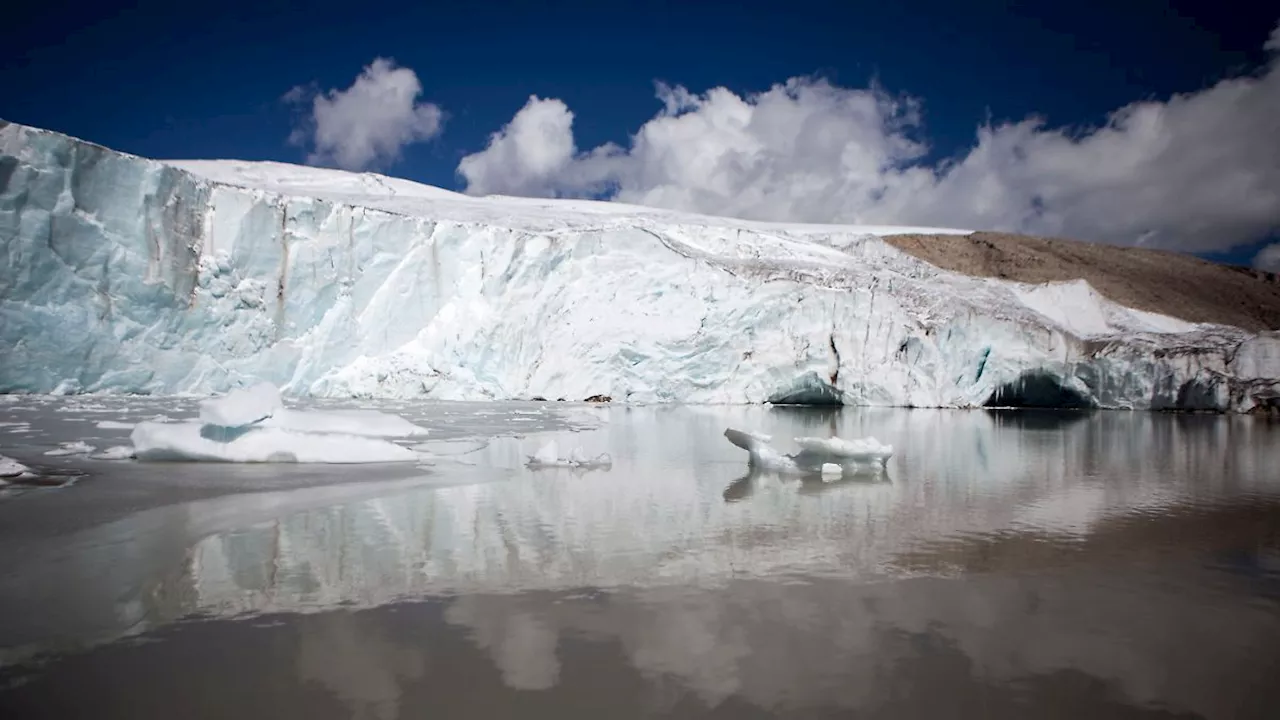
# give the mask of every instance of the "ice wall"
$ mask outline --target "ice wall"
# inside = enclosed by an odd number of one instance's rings
[[[193,172],[25,126],[0,123],[0,392],[209,393],[264,379],[295,395],[581,400],[596,394],[631,402],[837,402],[875,405],[970,406],[988,403],[1248,410],[1276,402],[1280,338],[1226,327],[1199,326],[1110,304],[1081,282],[1035,287],[944,272],[888,247],[868,229],[757,224],[590,203],[465,198],[403,181],[270,164],[188,163]],[[228,183],[225,176],[278,178],[287,167],[290,195]]]

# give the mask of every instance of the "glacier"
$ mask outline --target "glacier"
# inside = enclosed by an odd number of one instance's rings
[[[212,394],[267,381],[291,396],[406,398],[583,400],[595,396],[636,403],[809,403],[925,407],[1008,405],[1243,411],[1280,407],[1280,334],[1189,322],[1113,304],[1082,281],[1035,286],[944,271],[891,247],[878,236],[903,232],[966,232],[931,228],[826,226],[752,222],[599,202],[468,196],[382,176],[261,162],[148,160],[55,133],[0,120],[0,392]]]

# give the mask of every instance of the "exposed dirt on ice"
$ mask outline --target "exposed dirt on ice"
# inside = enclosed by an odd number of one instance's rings
[[[1083,279],[1109,299],[1137,309],[1165,314],[1192,322],[1207,322],[1238,326],[1253,331],[1280,329],[1280,278],[1275,274],[1220,264],[1179,253],[992,232],[978,232],[968,236],[908,234],[883,237],[891,245],[937,267],[976,276],[993,277],[1028,283],[1056,282]]]

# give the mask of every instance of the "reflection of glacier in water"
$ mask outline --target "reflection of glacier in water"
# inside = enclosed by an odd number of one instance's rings
[[[431,656],[436,636],[413,635],[401,626],[438,601],[445,606],[440,622],[465,632],[510,689],[552,691],[581,669],[573,655],[583,639],[608,642],[643,678],[675,680],[709,706],[740,699],[763,709],[788,705],[868,707],[884,700],[884,679],[928,663],[916,641],[940,644],[969,663],[960,675],[1007,683],[1072,670],[1098,679],[1133,704],[1158,702],[1211,717],[1241,716],[1223,693],[1245,692],[1267,674],[1269,651],[1280,637],[1271,584],[1213,569],[1225,553],[1244,552],[1273,563],[1280,503],[1280,432],[1254,419],[1117,414],[1006,414],[975,412],[614,407],[597,411],[608,420],[596,431],[437,444],[436,476],[502,474],[503,481],[432,488],[390,488],[347,501],[315,502],[211,534],[192,532],[186,549],[147,539],[148,530],[98,559],[104,566],[130,566],[157,552],[168,558],[135,575],[143,606],[132,618],[150,627],[191,614],[285,613],[286,625],[299,628],[297,674],[326,685],[357,714],[390,718],[407,709],[404,687],[427,682],[449,659]],[[747,472],[744,454],[720,437],[726,425],[757,427],[783,441],[801,435],[875,436],[899,449],[884,476],[850,477],[830,484]],[[615,459],[609,471],[523,470],[525,457],[550,436]],[[120,587],[68,574],[87,603],[111,604]],[[192,505],[168,523],[209,528],[209,509]]]
[[[896,556],[937,539],[1023,530],[1060,535],[1087,534],[1110,514],[1239,492],[1276,490],[1264,468],[1280,466],[1280,448],[1268,427],[1243,418],[1185,418],[1110,414],[1063,416],[1066,425],[1050,429],[1029,428],[1021,416],[936,412],[848,412],[822,416],[784,411],[639,409],[617,410],[606,428],[573,438],[590,453],[608,450],[618,459],[609,473],[545,470],[507,482],[424,490],[305,512],[201,541],[193,551],[190,572],[194,600],[201,611],[228,612],[288,610],[345,603],[376,604],[416,595],[725,582],[733,578],[823,574],[872,578],[905,572]],[[908,450],[889,464],[888,476],[853,477],[829,483],[747,472],[742,452],[716,439],[727,415],[753,415],[780,437],[826,429],[849,437],[870,426]],[[537,438],[496,440],[466,457],[478,466],[517,467]]]

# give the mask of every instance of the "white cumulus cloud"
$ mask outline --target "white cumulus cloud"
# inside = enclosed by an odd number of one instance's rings
[[[480,194],[499,194],[534,195],[545,194],[556,176],[561,175],[574,159],[576,150],[572,134],[573,114],[562,101],[531,96],[526,104],[503,129],[492,135],[485,151],[462,158],[457,171],[466,179],[470,191]]]
[[[332,89],[322,94],[301,86],[291,89],[283,98],[286,102],[303,103],[310,101],[310,112],[289,138],[292,143],[312,147],[306,161],[311,164],[331,165],[350,170],[360,170],[389,165],[399,159],[402,148],[410,144],[430,139],[440,133],[444,115],[440,107],[431,103],[417,101],[423,87],[412,69],[397,66],[391,59],[377,58],[363,70],[350,87],[344,90]]]
[[[609,158],[621,152],[616,146],[606,145],[586,155],[577,154],[572,131],[573,114],[562,100],[531,97],[508,124],[491,136],[485,151],[463,157],[457,171],[467,182],[468,191],[474,194],[500,194],[530,196],[578,195],[598,190],[607,177]]]
[[[572,129],[573,115],[560,100],[532,98],[483,151],[465,157],[458,169],[470,192],[554,196],[606,194],[619,201],[754,219],[935,225],[1024,232],[1191,251],[1220,250],[1256,240],[1280,224],[1280,30],[1266,43],[1273,56],[1258,72],[1164,100],[1134,103],[1113,112],[1102,126],[1082,131],[1051,128],[1038,119],[978,127],[974,144],[964,155],[927,165],[921,102],[875,88],[845,89],[819,79],[796,78],[756,94],[740,95],[720,87],[698,95],[682,87],[657,87],[662,109],[633,135],[628,148],[606,145],[584,153],[576,149]]]

